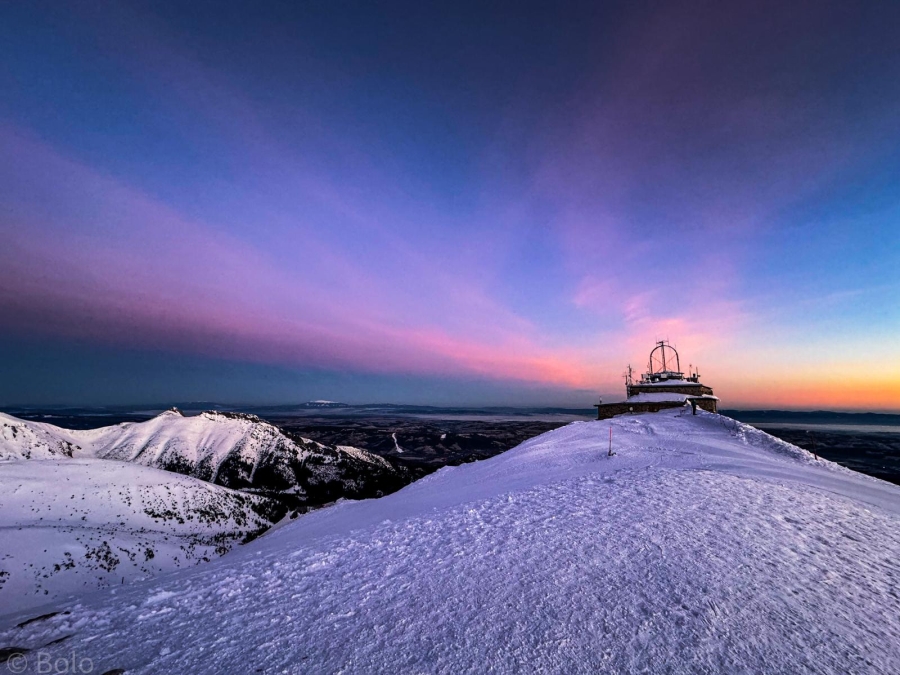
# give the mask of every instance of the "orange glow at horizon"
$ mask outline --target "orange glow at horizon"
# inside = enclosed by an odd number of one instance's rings
[[[722,408],[738,407],[847,410],[881,412],[900,412],[900,378],[891,373],[868,376],[853,374],[841,374],[837,376],[827,373],[816,374],[799,370],[794,376],[769,377],[760,373],[751,380],[734,380],[725,377],[721,382],[708,382],[722,400]]]

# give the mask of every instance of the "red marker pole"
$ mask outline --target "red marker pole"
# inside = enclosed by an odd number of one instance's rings
[[[609,444],[608,457],[610,457],[613,455],[611,447],[612,439],[612,427],[610,427],[609,430]]]

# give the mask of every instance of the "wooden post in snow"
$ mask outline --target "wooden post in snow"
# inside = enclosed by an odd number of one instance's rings
[[[807,430],[806,432],[809,436],[812,442],[812,453],[817,461],[819,460],[817,452],[817,446],[815,436],[811,430]]]

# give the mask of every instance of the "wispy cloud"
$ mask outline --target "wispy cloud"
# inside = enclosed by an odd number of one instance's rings
[[[196,351],[216,355],[378,372],[446,374],[463,373],[573,385],[585,382],[575,363],[538,345],[523,327],[528,323],[504,311],[463,280],[456,288],[439,270],[420,285],[431,294],[421,301],[436,304],[450,314],[443,326],[419,318],[389,293],[390,283],[359,268],[326,243],[310,238],[293,265],[285,267],[243,239],[188,218],[135,189],[59,155],[45,144],[7,128],[0,136],[3,151],[24,159],[2,183],[28,198],[7,215],[6,245],[2,251],[3,305],[12,326],[94,340],[155,348]],[[426,275],[426,262],[404,247],[384,249],[396,262]],[[54,214],[40,207],[52,203]],[[447,327],[463,331],[455,337]]]
[[[509,63],[493,63],[494,43],[477,53],[503,77],[465,72],[466,97],[425,67],[340,58],[276,27],[264,24],[265,43],[247,63],[210,35],[186,42],[173,17],[120,5],[99,12],[88,6],[68,8],[65,37],[89,35],[73,53],[104,64],[102,85],[121,84],[122,147],[88,142],[111,135],[81,119],[118,111],[68,111],[55,93],[41,102],[48,113],[0,126],[0,152],[14,160],[0,165],[0,299],[5,331],[264,362],[370,373],[476,377],[620,392],[623,364],[642,363],[655,338],[668,338],[741,401],[756,400],[748,380],[780,375],[760,343],[795,356],[808,348],[798,336],[815,321],[839,322],[843,350],[860,350],[866,326],[890,327],[893,314],[882,306],[897,280],[886,262],[874,276],[867,252],[844,253],[819,215],[830,207],[858,214],[863,200],[837,196],[837,190],[890,174],[895,133],[896,60],[867,13],[836,4],[730,6],[675,4],[649,14],[636,6],[584,29],[593,36],[566,58],[567,86],[550,83],[541,68],[508,78]],[[896,194],[888,185],[872,198],[888,203],[863,236],[867,241],[891,232]],[[804,376],[831,392],[827,378],[811,368]],[[402,48],[388,35],[381,47]]]

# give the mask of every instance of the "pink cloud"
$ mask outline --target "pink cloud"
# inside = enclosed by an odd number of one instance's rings
[[[4,221],[0,300],[10,328],[102,342],[276,362],[386,372],[472,375],[570,385],[584,384],[588,378],[568,355],[541,347],[528,333],[529,324],[496,304],[481,288],[453,278],[438,267],[423,286],[433,294],[423,299],[452,313],[466,308],[456,330],[485,326],[469,335],[453,335],[447,328],[417,319],[405,306],[395,307],[391,284],[372,276],[322,240],[306,233],[302,264],[293,269],[278,264],[247,241],[188,218],[143,193],[59,155],[43,143],[6,128],[0,134],[0,143],[7,155],[22,158],[14,176],[2,176],[5,187],[24,196]],[[428,262],[405,246],[390,249],[402,263],[423,274]]]

